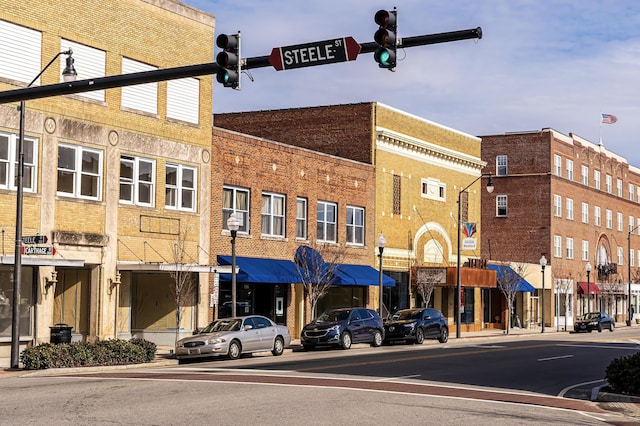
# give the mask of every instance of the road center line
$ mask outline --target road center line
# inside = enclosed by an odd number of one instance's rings
[[[562,356],[551,357],[545,358],[541,358],[536,361],[546,361],[553,360],[570,358],[574,356],[575,355],[564,355]]]
[[[383,382],[384,381],[393,381],[403,379],[405,379],[419,377],[422,375],[416,374],[413,375],[402,376],[376,379],[375,381]]]
[[[631,347],[609,346],[601,345],[589,345],[583,344],[585,345],[565,344],[559,344],[556,346],[563,347],[588,348],[614,349],[619,350],[623,349],[626,350],[633,350],[638,351],[638,347],[637,346]]]

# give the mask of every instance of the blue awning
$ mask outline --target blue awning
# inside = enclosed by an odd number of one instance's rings
[[[369,266],[365,265],[341,264],[332,272],[337,278],[332,284],[341,285],[355,285],[368,286],[379,285],[379,271]],[[395,286],[395,280],[387,275],[383,274],[383,286],[387,287],[391,287]]]
[[[508,282],[515,282],[514,279],[517,280],[517,292],[534,292],[535,288],[514,270],[508,265],[504,265],[488,264],[487,267],[491,270],[495,270],[497,275],[498,287],[499,287],[501,281]]]
[[[236,275],[236,281],[240,283],[262,283],[283,284],[300,283],[301,280],[294,263],[288,260],[261,258],[242,257],[236,256],[236,267],[240,270]],[[217,255],[217,261],[218,265],[231,265],[232,261],[231,256]],[[231,282],[231,273],[220,274],[220,281]]]

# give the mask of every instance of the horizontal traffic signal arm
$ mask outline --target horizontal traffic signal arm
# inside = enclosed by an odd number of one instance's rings
[[[156,82],[205,75],[215,75],[221,68],[217,63],[207,63],[117,75],[39,86],[35,86],[0,92],[0,104],[64,95]],[[482,30],[479,28],[403,38],[398,39],[398,48],[405,48],[477,38],[482,39]],[[244,59],[243,69],[251,69],[267,67],[271,66],[268,55]],[[361,48],[360,53],[373,53],[380,46],[374,42],[360,44]]]

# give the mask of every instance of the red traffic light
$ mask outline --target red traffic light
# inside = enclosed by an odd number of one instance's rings
[[[379,10],[375,15],[374,19],[376,24],[377,24],[383,28],[388,28],[396,25],[396,14],[386,10]]]
[[[235,50],[238,46],[238,36],[234,35],[220,34],[216,39],[216,45],[220,48],[224,50]]]

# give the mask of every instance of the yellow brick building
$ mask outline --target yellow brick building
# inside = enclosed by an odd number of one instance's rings
[[[49,341],[49,327],[59,322],[71,325],[74,341],[136,336],[171,345],[175,330],[175,304],[169,272],[183,263],[195,281],[194,300],[184,312],[181,328],[188,332],[197,324],[206,321],[208,301],[210,182],[211,154],[212,76],[203,76],[27,101],[25,112],[25,185],[22,235],[45,235],[55,255],[22,255],[20,345]],[[73,0],[62,2],[27,0],[6,0],[0,22],[0,91],[25,87],[58,53],[71,48],[79,80],[213,62],[215,17],[174,0]],[[0,104],[0,187],[2,246],[0,269],[0,356],[7,351],[11,333],[11,316],[6,308],[13,299],[13,276],[16,211],[16,162],[20,122],[17,104]],[[58,84],[68,55],[61,55],[33,85]],[[184,256],[175,256],[173,248],[184,239]]]

